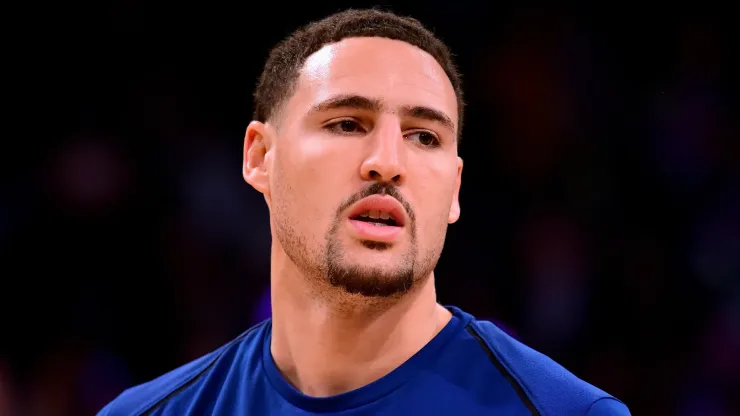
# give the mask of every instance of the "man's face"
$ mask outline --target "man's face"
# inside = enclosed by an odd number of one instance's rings
[[[324,47],[308,58],[300,74],[294,94],[282,110],[264,161],[269,175],[267,198],[270,208],[273,233],[289,257],[307,276],[320,279],[347,292],[379,297],[395,296],[407,292],[414,284],[430,276],[441,253],[448,225],[459,218],[458,196],[462,163],[456,151],[457,103],[453,88],[443,69],[430,54],[403,42],[381,38],[350,38]]]

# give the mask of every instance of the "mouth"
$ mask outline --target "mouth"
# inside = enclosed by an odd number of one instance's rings
[[[385,195],[373,195],[362,200],[355,204],[350,212],[348,219],[352,226],[353,232],[359,240],[389,243],[393,243],[401,237],[406,221],[406,212],[401,204],[395,198]]]
[[[398,226],[397,221],[393,218],[389,212],[382,211],[376,210],[369,210],[355,216],[349,218],[352,220],[364,222],[376,226]]]

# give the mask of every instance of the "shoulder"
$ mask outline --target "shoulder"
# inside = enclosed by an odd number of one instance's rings
[[[517,389],[538,413],[543,416],[575,415],[592,416],[630,416],[627,406],[613,396],[581,379],[550,358],[511,337],[491,322],[472,320],[468,328],[469,332],[477,338],[482,347],[486,349],[490,358],[500,371],[505,372]]]
[[[610,397],[605,397],[600,399],[599,399],[592,404],[585,416],[631,416],[631,415],[626,405],[617,399]]]
[[[258,341],[260,330],[266,323],[264,322],[249,329],[230,342],[207,354],[147,382],[131,387],[123,392],[99,411],[98,416],[127,416],[140,415],[181,393],[212,370],[218,362],[234,352],[245,342]]]

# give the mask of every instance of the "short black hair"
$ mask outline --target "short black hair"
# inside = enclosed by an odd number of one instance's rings
[[[449,48],[428,29],[415,19],[376,9],[349,9],[331,15],[321,20],[310,23],[300,28],[276,45],[271,51],[260,76],[254,94],[254,120],[265,122],[272,118],[292,95],[301,69],[308,57],[326,45],[338,42],[345,38],[360,37],[379,37],[402,41],[417,47],[432,55],[444,70],[452,85],[456,95],[458,107],[458,139],[462,128],[464,105],[461,77],[453,61]]]

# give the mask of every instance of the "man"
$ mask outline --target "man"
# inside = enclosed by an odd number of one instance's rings
[[[436,302],[434,269],[442,250],[448,224],[456,222],[460,215],[459,193],[463,163],[456,152],[462,124],[463,103],[460,80],[446,47],[417,21],[376,10],[349,10],[308,25],[279,44],[269,57],[255,93],[255,120],[246,129],[243,170],[244,179],[264,196],[270,212],[272,239],[271,265],[272,317],[215,351],[154,380],[128,390],[103,409],[100,415],[543,415],[629,415],[625,404],[579,379],[548,358],[515,341],[491,323],[479,321],[455,307],[443,307]]]

